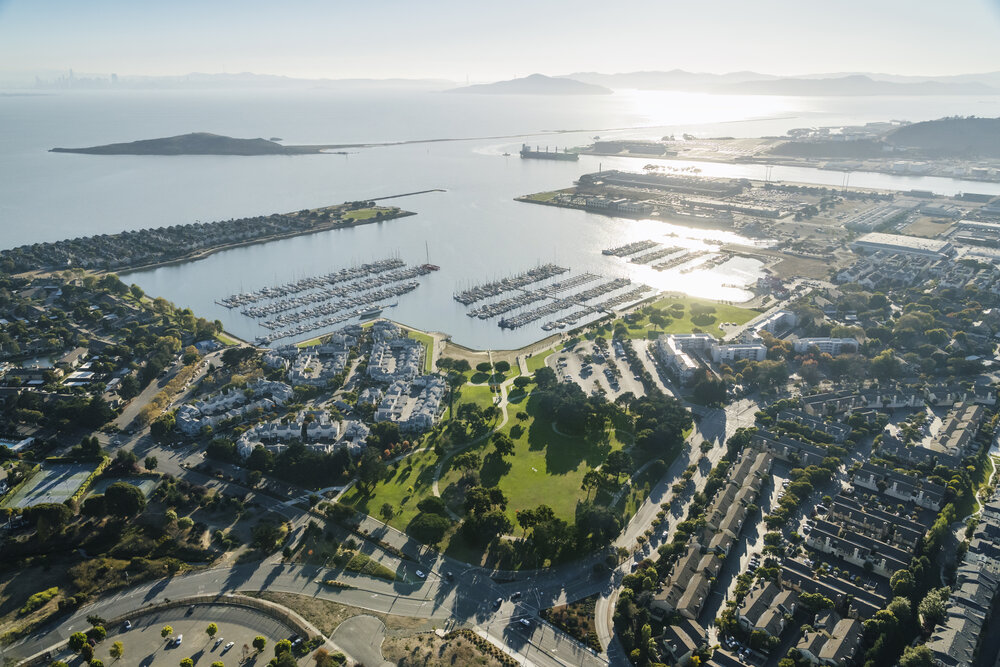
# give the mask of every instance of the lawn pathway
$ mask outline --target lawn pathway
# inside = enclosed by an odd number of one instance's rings
[[[509,419],[508,410],[507,389],[513,382],[513,377],[498,385],[500,392],[500,400],[495,404],[501,411],[502,417],[492,430],[447,453],[439,460],[434,472],[432,492],[435,497],[440,497],[439,482],[444,466],[454,455],[463,451],[491,436],[505,426]],[[445,508],[451,518],[456,521],[460,521],[461,517],[454,513],[446,503]],[[471,383],[466,383],[470,386],[479,386]]]

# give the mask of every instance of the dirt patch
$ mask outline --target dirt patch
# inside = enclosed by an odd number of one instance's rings
[[[772,267],[772,271],[776,276],[786,279],[799,276],[807,278],[820,279],[829,279],[831,266],[836,264],[831,262],[832,258],[828,261],[785,255],[783,259]]]
[[[951,220],[937,218],[921,217],[903,230],[904,234],[929,238],[935,238],[950,230],[954,226],[955,222]]]
[[[427,633],[408,637],[391,637],[386,639],[382,646],[382,652],[385,659],[395,663],[400,667],[452,667],[456,665],[477,665],[487,667],[502,667],[503,663],[482,653],[473,643],[461,635],[446,640],[432,633]]]
[[[326,600],[288,593],[263,592],[254,596],[288,607],[294,610],[318,629],[326,636],[330,636],[341,623],[349,618],[360,615],[369,615],[379,618],[385,624],[388,636],[407,635],[417,632],[432,630],[440,621],[383,614]]]

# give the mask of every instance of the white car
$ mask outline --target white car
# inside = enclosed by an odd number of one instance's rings
[[[222,651],[222,653],[224,653],[228,651],[234,646],[235,642],[229,641],[224,647]]]
[[[417,569],[415,573],[417,577],[421,579],[425,579],[426,578],[426,574],[422,571]]]

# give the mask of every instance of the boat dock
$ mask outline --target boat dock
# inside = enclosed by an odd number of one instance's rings
[[[370,263],[348,268],[322,276],[310,277],[272,287],[265,287],[255,291],[232,295],[217,301],[217,304],[230,309],[266,300],[282,298],[309,290],[330,286],[398,268],[406,264],[398,258],[388,258]]]
[[[468,305],[507,292],[515,290],[535,282],[538,282],[569,271],[569,269],[549,263],[498,281],[482,284],[465,290],[455,294],[454,299],[464,305]]]
[[[675,246],[659,248],[650,252],[633,257],[629,262],[636,264],[650,264],[658,260],[683,250],[683,248]]]
[[[699,258],[711,252],[709,251],[696,251],[694,252],[690,252],[678,257],[669,260],[663,263],[654,265],[653,268],[659,271],[664,271],[672,269]]]
[[[610,256],[624,257],[653,248],[659,245],[657,242],[650,240],[642,240],[620,246],[602,250],[602,254]]]

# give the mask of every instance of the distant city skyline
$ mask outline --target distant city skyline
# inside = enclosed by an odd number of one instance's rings
[[[748,70],[786,76],[821,73],[858,72],[936,76],[1000,71],[1000,0],[959,0],[949,3],[844,0],[835,4],[782,0],[694,2],[622,2],[615,5],[589,0],[531,3],[519,0],[485,6],[450,0],[422,3],[387,0],[360,3],[290,0],[281,4],[259,0],[136,2],[125,0],[0,0],[0,69],[8,72],[39,73],[68,72],[150,76],[248,72],[304,78],[435,78],[479,82],[514,78],[537,72],[554,75],[585,71],[609,73],[674,69],[718,73]]]

